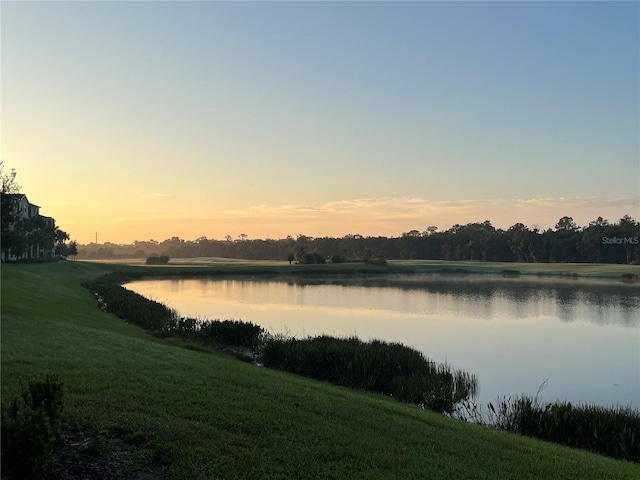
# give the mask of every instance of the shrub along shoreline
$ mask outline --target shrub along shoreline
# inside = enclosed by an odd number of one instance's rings
[[[122,287],[123,283],[143,278],[145,273],[117,271],[83,284],[97,297],[100,308],[159,337],[176,337],[208,346],[245,348],[255,352],[265,366],[340,385],[384,394],[404,402],[418,405],[423,408],[451,415],[470,405],[477,389],[477,379],[466,371],[451,371],[450,366],[436,364],[409,347],[374,340],[366,344],[355,337],[340,339],[324,336],[300,339],[269,335],[259,326],[237,320],[203,320],[179,317],[178,313],[161,303],[146,298]],[[612,408],[556,402],[543,405],[530,397],[518,397],[497,403],[497,408],[490,404],[490,422],[476,413],[459,417],[480,424],[633,462],[640,463],[640,412],[629,408]]]

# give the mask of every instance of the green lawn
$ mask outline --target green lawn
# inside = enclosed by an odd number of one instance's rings
[[[551,276],[566,275],[573,275],[591,277],[619,277],[624,274],[631,275],[640,275],[640,266],[636,265],[580,263],[528,263],[506,262],[462,261],[414,260],[400,260],[389,262],[392,267],[413,269],[427,273],[436,271],[440,269],[453,269],[460,268],[472,273],[498,274],[505,270],[517,271],[524,275],[547,275]]]
[[[2,397],[5,402],[21,388],[30,376],[43,377],[46,373],[59,372],[65,384],[65,419],[68,425],[96,436],[122,436],[151,447],[167,466],[167,478],[183,479],[236,478],[291,479],[331,479],[456,478],[625,479],[640,478],[639,466],[455,421],[376,395],[353,391],[250,365],[221,355],[185,349],[155,339],[139,329],[97,309],[92,294],[80,286],[82,281],[122,267],[78,262],[35,265],[2,265],[1,308]]]
[[[198,257],[196,258],[177,258],[171,259],[169,264],[162,267],[174,269],[199,267],[205,271],[207,267],[220,271],[227,271],[232,272],[238,269],[267,269],[283,273],[312,269],[323,271],[349,272],[355,270],[371,270],[425,273],[436,273],[461,269],[473,274],[501,274],[504,270],[517,271],[524,275],[559,276],[576,275],[582,277],[614,278],[623,275],[633,275],[640,276],[640,265],[578,263],[528,263],[506,262],[425,260],[390,260],[387,265],[382,267],[360,263],[353,263],[314,265],[291,265],[286,261],[263,260],[259,261],[213,257]],[[119,260],[101,261],[113,267],[144,266],[144,259],[117,259]],[[99,260],[91,264],[100,264]]]

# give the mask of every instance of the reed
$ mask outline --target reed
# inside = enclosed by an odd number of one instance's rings
[[[364,342],[354,336],[346,338],[336,338],[328,336],[310,337],[303,339],[290,338],[283,335],[272,335],[265,339],[261,348],[261,359],[265,366],[314,378],[338,385],[386,394],[403,402],[417,404],[424,408],[438,412],[452,412],[457,403],[475,397],[477,389],[477,380],[475,376],[464,371],[452,370],[449,365],[433,362],[416,350],[398,343],[389,343],[378,340]]]
[[[483,414],[474,402],[466,401],[457,406],[454,416],[479,424],[571,447],[581,449],[619,459],[640,463],[640,412],[630,407],[617,406],[607,407],[585,404],[574,405],[570,402],[541,402],[538,397],[522,395],[501,398],[494,404],[489,402],[487,411]]]

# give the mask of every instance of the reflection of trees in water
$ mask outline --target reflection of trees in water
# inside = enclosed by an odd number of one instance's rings
[[[640,287],[616,282],[595,282],[587,280],[525,279],[509,279],[468,275],[454,276],[436,275],[432,276],[416,275],[417,276],[319,278],[287,278],[287,284],[302,287],[316,285],[352,286],[399,289],[405,291],[422,291],[437,295],[446,295],[474,304],[477,309],[476,315],[481,318],[488,318],[493,310],[492,306],[498,302],[509,302],[514,313],[519,317],[541,314],[539,305],[550,304],[555,307],[554,312],[562,321],[571,322],[578,320],[586,320],[599,325],[617,324],[626,327],[634,327],[640,325]],[[585,306],[589,311],[585,312]]]

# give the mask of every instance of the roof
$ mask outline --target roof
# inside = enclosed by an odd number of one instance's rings
[[[14,194],[10,194],[2,193],[3,196],[7,197],[14,198],[17,200],[22,200],[23,197],[30,205],[31,205],[38,208],[42,208],[38,205],[36,205],[30,202],[29,201],[26,195],[27,194],[20,193]]]

